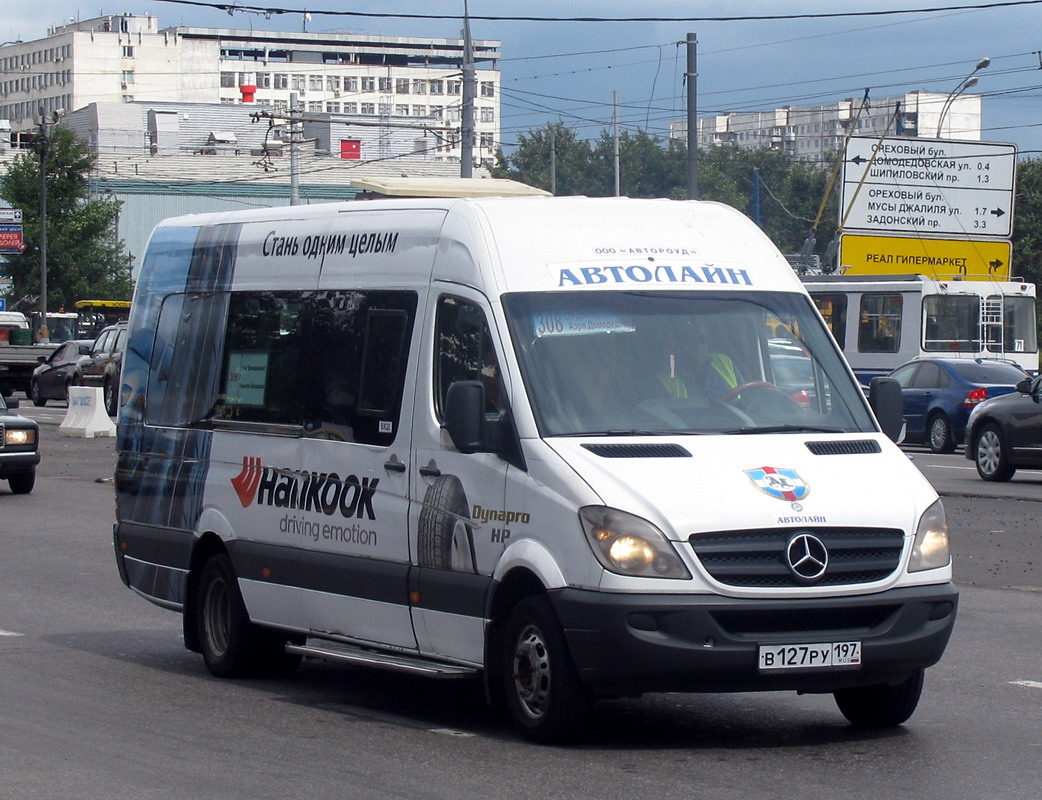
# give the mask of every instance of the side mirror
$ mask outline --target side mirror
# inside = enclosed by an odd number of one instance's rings
[[[10,397],[6,399],[6,405],[8,409],[15,409],[19,408],[20,402],[17,398]]]
[[[1030,377],[1026,377],[1017,382],[1015,385],[1016,390],[1021,393],[1027,394],[1031,394],[1032,390],[1033,379]]]
[[[877,377],[872,379],[869,391],[869,402],[884,434],[894,442],[899,442],[903,437],[904,428],[903,411],[903,401],[900,384],[892,378]]]
[[[479,381],[459,381],[451,384],[446,394],[444,413],[445,425],[454,446],[462,453],[494,453],[511,465],[523,470],[527,470],[522,448],[514,427],[511,413],[508,409],[497,415],[485,415],[486,397],[484,385]]]
[[[463,453],[485,452],[485,421],[484,416],[485,394],[484,387],[480,381],[459,381],[451,384],[447,390],[444,413],[445,424],[454,446]]]

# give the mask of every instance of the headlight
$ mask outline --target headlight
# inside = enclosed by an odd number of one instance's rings
[[[19,429],[6,429],[4,437],[5,445],[10,446],[21,446],[33,444],[36,440],[35,429],[30,429],[23,428]]]
[[[924,513],[918,524],[908,571],[912,572],[943,567],[949,565],[950,557],[948,527],[942,503],[939,499]]]
[[[591,506],[580,509],[579,514],[582,526],[596,558],[605,569],[617,574],[644,577],[690,579],[690,574],[669,542],[661,531],[646,520],[625,512],[605,507]]]

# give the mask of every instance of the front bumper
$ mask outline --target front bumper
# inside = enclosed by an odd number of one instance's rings
[[[896,589],[868,596],[791,600],[747,600],[714,596],[614,594],[567,588],[551,593],[581,680],[595,692],[605,694],[637,694],[656,691],[693,691],[714,692],[792,690],[807,692],[829,692],[849,687],[898,682],[940,660],[954,625],[958,600],[957,588],[951,584]],[[862,662],[859,666],[820,670],[759,671],[759,645],[856,641],[862,642]]]
[[[4,478],[10,475],[33,471],[40,461],[40,455],[38,451],[34,452],[17,452],[13,453],[0,451],[0,478]]]

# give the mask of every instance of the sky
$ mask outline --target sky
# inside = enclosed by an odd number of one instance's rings
[[[109,13],[153,14],[161,29],[178,25],[264,30],[348,31],[391,36],[459,37],[465,1],[470,9],[472,38],[500,40],[502,144],[508,154],[522,135],[556,121],[574,129],[581,139],[596,139],[613,124],[613,96],[618,93],[618,120],[624,130],[642,129],[665,139],[670,121],[686,119],[685,41],[689,32],[697,35],[698,115],[820,104],[850,98],[886,98],[917,90],[953,92],[983,58],[991,58],[990,65],[976,74],[980,82],[968,91],[983,96],[983,140],[1016,144],[1020,157],[1042,158],[1042,0],[842,0],[733,0],[729,3],[702,0],[418,0],[316,0],[308,21],[298,0],[246,0],[234,4],[292,11],[275,15],[215,9],[223,0],[126,0],[112,7],[75,0],[47,0],[42,6],[9,0],[0,27],[0,41],[42,39],[50,26]],[[379,14],[456,15],[457,19],[411,19],[371,16],[333,16],[323,10]],[[837,14],[885,11],[916,11],[890,15],[820,17]],[[590,16],[625,21],[587,22],[561,20]],[[493,19],[519,16],[548,18],[552,21]],[[637,18],[680,18],[675,21],[633,21]],[[767,15],[791,18],[765,20],[749,19]]]

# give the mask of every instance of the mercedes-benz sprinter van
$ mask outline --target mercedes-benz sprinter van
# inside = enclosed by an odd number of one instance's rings
[[[856,725],[887,726],[903,723],[917,707],[925,669],[942,657],[956,614],[945,513],[935,491],[884,431],[900,425],[900,400],[893,383],[878,382],[876,416],[799,279],[769,240],[742,214],[716,203],[610,198],[466,198],[335,203],[191,216],[165,221],[154,231],[138,279],[121,382],[114,541],[120,575],[135,592],[183,615],[185,641],[218,677],[290,671],[307,655],[443,677],[479,675],[527,737],[548,743],[575,734],[592,699],[649,692],[790,690],[834,694],[841,712]]]

